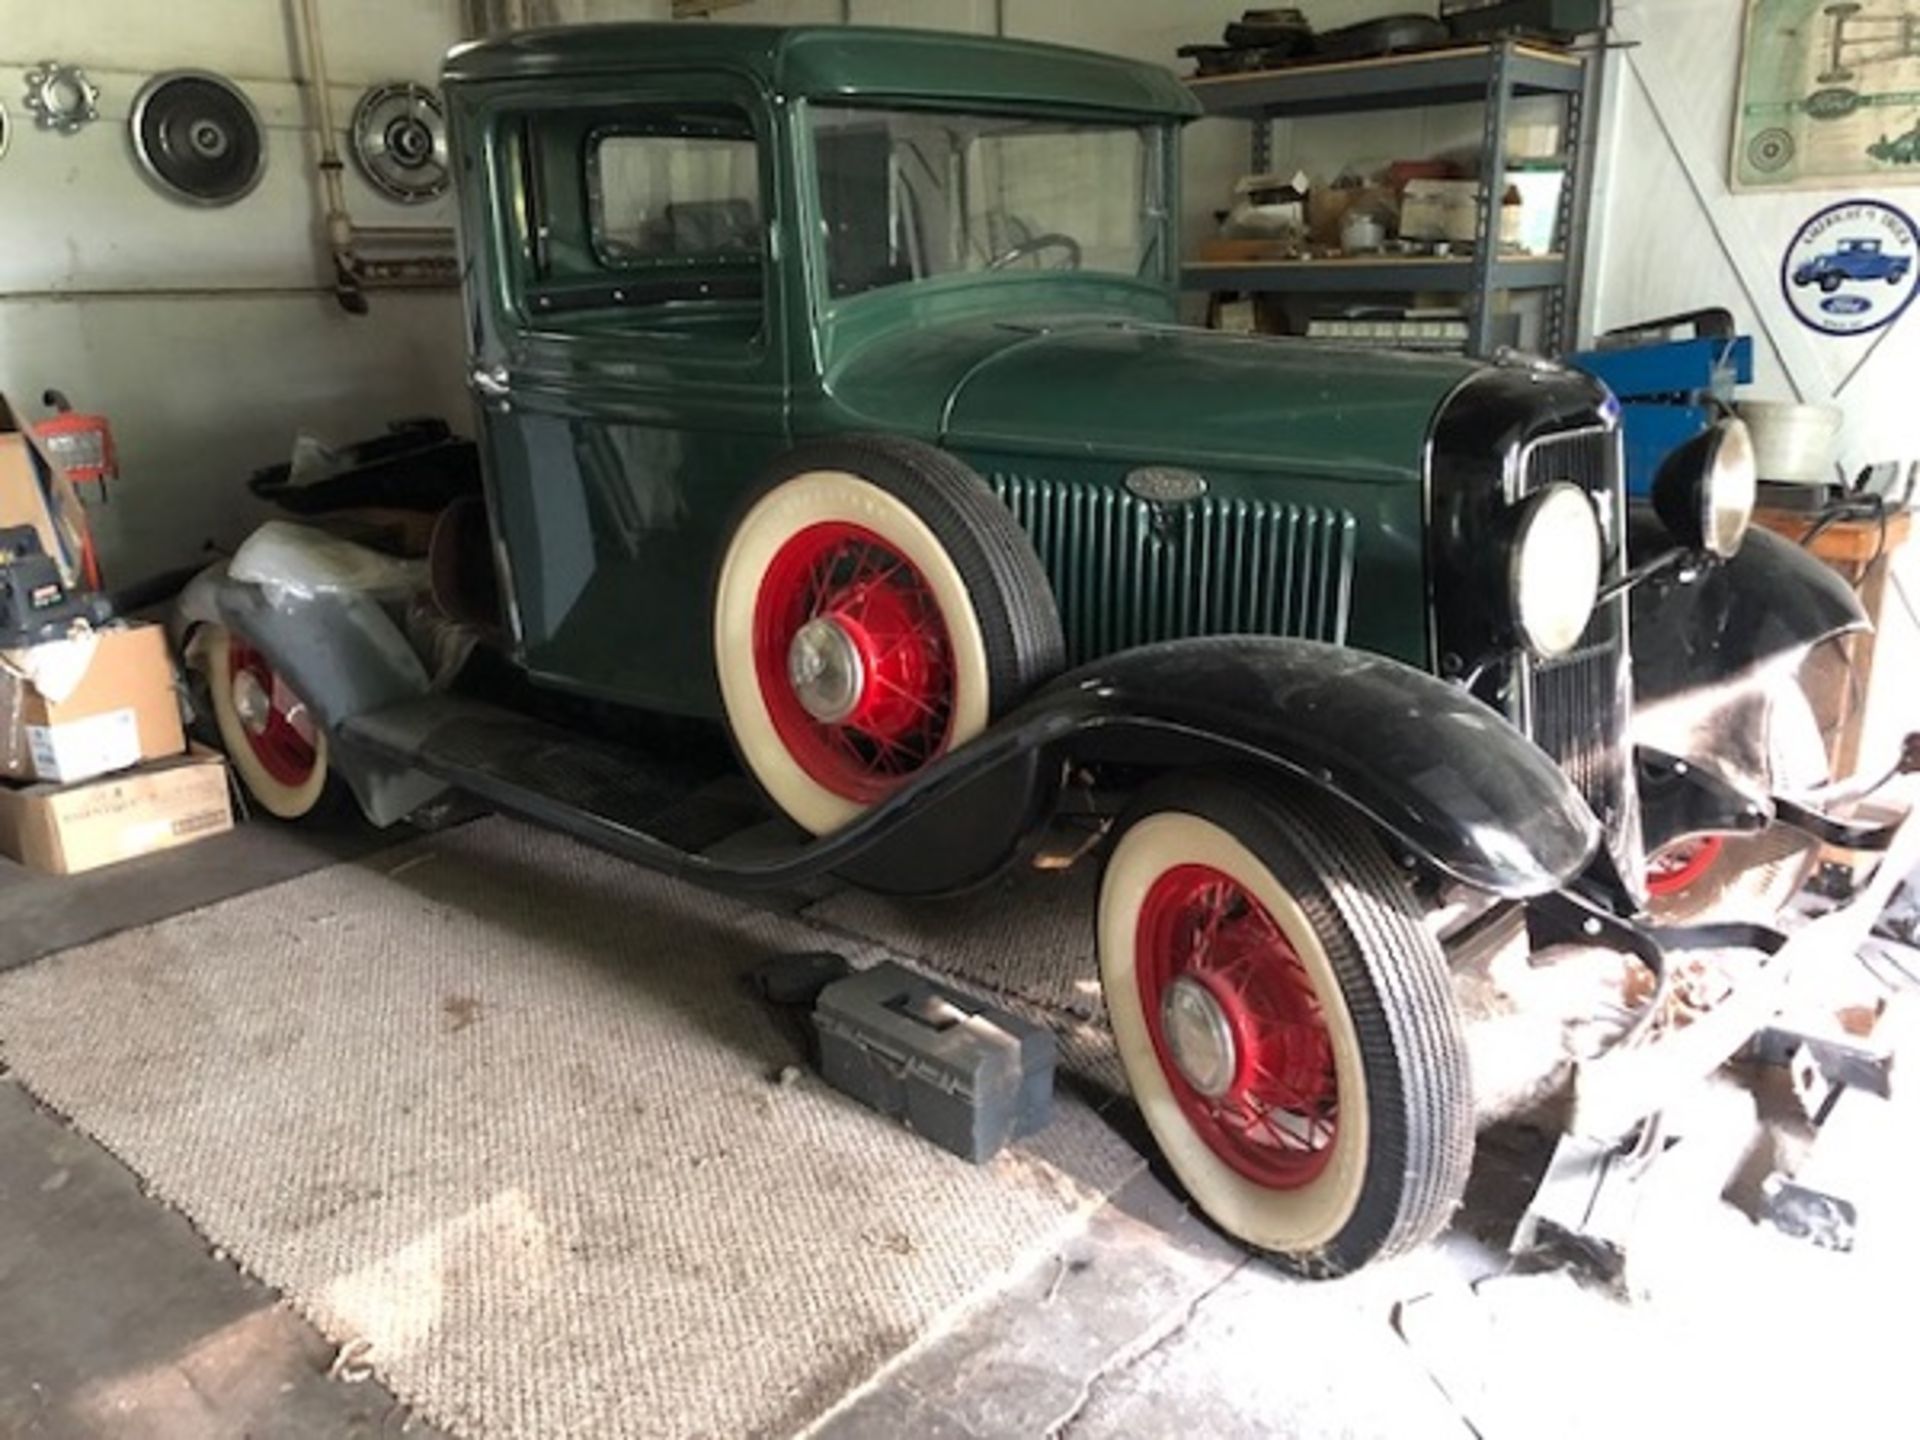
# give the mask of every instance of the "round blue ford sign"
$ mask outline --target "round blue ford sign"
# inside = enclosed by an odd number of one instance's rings
[[[1819,212],[1800,228],[1783,259],[1782,284],[1787,303],[1801,323],[1821,333],[1840,336],[1865,334],[1891,324],[1911,304],[1920,285],[1920,233],[1906,213],[1880,200],[1862,199],[1837,204]]]

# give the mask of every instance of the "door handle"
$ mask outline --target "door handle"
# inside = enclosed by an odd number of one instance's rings
[[[504,407],[511,395],[510,374],[504,365],[494,365],[489,367],[477,366],[470,371],[469,382],[476,394],[484,400],[498,403]]]

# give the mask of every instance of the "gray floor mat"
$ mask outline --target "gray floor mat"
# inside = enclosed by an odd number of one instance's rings
[[[740,993],[741,972],[772,950],[832,943],[818,928],[636,870],[552,835],[496,818],[82,948],[0,978],[0,1055],[27,1087],[107,1146],[248,1270],[279,1287],[335,1341],[363,1340],[379,1376],[429,1418],[471,1436],[781,1435],[809,1421],[963,1299],[1051,1245],[1141,1165],[1138,1155],[1071,1095],[1040,1140],[975,1169],[804,1077],[785,1085],[771,1078],[796,1057],[777,1022]]]

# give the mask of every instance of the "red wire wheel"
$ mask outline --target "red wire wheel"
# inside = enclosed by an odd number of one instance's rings
[[[1140,910],[1136,954],[1140,1000],[1156,1052],[1186,1119],[1220,1159],[1255,1184],[1278,1190],[1296,1189],[1318,1178],[1331,1158],[1339,1122],[1339,1093],[1333,1044],[1320,1000],[1298,953],[1269,912],[1237,880],[1204,864],[1185,864],[1166,871],[1149,889]]]
[[[761,582],[754,610],[753,653],[756,674],[772,725],[794,760],[814,781],[837,796],[865,806],[876,803],[947,748],[953,729],[955,686],[951,639],[933,587],[913,562],[874,531],[846,521],[828,521],[800,529],[774,554]]]
[[[310,709],[275,670],[266,655],[241,635],[221,627],[209,627],[189,650],[206,676],[215,721],[230,762],[249,795],[267,812],[284,820],[307,816],[330,794],[327,742]]]
[[[233,704],[249,748],[264,769],[278,782],[290,787],[304,786],[312,777],[318,762],[314,728],[307,708],[270,666],[263,654],[237,635],[230,640],[228,670]]]
[[[942,757],[968,743],[1063,666],[1063,642],[1046,575],[1014,516],[978,476],[954,457],[927,445],[892,437],[866,435],[810,438],[779,459],[747,499],[718,558],[713,595],[713,657],[721,713],[743,765],[779,811],[814,834],[831,834],[906,787]],[[973,792],[967,821],[931,820],[918,840],[854,862],[862,881],[896,893],[924,893],[974,882],[1010,856],[1029,811],[1012,770],[994,793]]]
[[[1726,837],[1715,835],[1684,838],[1667,845],[1649,859],[1647,879],[1649,894],[1656,899],[1664,899],[1684,892],[1704,877],[1723,856]]]
[[[1445,1228],[1462,1193],[1472,1156],[1475,1114],[1467,1056],[1445,954],[1427,926],[1417,893],[1375,835],[1338,801],[1268,787],[1254,772],[1187,771],[1162,776],[1137,795],[1106,858],[1096,928],[1102,987],[1115,1046],[1143,1120],[1193,1203],[1224,1231],[1301,1276],[1324,1279],[1409,1248]]]

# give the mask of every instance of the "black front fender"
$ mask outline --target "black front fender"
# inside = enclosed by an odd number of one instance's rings
[[[1582,871],[1600,843],[1600,824],[1560,768],[1501,716],[1461,690],[1398,662],[1369,653],[1307,641],[1236,637],[1167,642],[1106,657],[1050,685],[1020,712],[1050,715],[1073,733],[1065,747],[1076,756],[1189,764],[1225,760],[1271,769],[1351,805],[1437,870],[1480,891],[1516,898],[1551,892]]]

